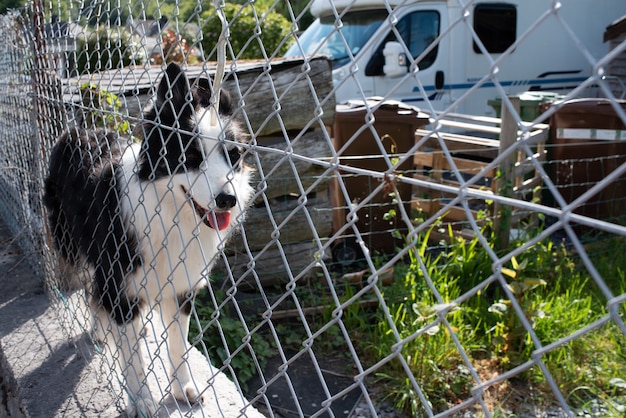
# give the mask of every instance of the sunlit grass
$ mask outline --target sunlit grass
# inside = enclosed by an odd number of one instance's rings
[[[534,391],[535,403],[552,404],[555,398],[549,382],[553,380],[572,407],[584,409],[587,402],[601,402],[605,414],[623,410],[626,387],[623,372],[626,368],[626,338],[618,326],[608,319],[607,305],[608,301],[578,257],[562,243],[542,242],[514,258],[502,271],[508,287],[531,327],[531,332],[525,328],[501,286],[496,282],[458,306],[445,311],[446,327],[436,310],[437,305],[451,302],[492,274],[492,262],[486,250],[475,239],[470,241],[458,240],[436,256],[419,247],[413,254],[409,267],[400,279],[383,289],[389,306],[388,315],[382,315],[368,345],[370,355],[379,358],[394,350],[403,340],[402,354],[416,380],[416,384],[407,379],[406,367],[401,367],[400,362],[379,374],[377,382],[387,388],[387,400],[393,400],[397,407],[414,416],[425,414],[425,408],[419,396],[420,392],[434,411],[442,411],[470,397],[470,389],[477,383],[464,362],[460,349],[449,334],[451,329],[472,363],[488,364],[496,375],[532,360],[540,360],[550,370],[547,377],[537,365],[515,376]],[[590,252],[595,267],[606,284],[617,296],[625,292],[624,274],[626,262],[623,257],[624,239],[614,239],[597,245],[605,250],[597,257]],[[506,398],[489,400],[500,411],[515,412]],[[427,284],[426,278],[430,279],[439,293],[439,300]],[[589,331],[568,341],[571,335],[584,329]],[[605,321],[603,325],[596,327],[591,325]],[[544,353],[544,346],[553,348]],[[394,318],[392,326],[387,316]]]

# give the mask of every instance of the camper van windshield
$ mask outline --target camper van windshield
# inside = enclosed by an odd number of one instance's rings
[[[337,69],[350,61],[350,53],[355,56],[380,26],[387,16],[386,11],[375,10],[348,12],[341,19],[340,29],[336,27],[338,23],[334,15],[322,17],[314,22],[299,38],[301,48],[296,44],[292,45],[285,55],[287,57],[303,55],[323,54],[332,56],[333,66]]]

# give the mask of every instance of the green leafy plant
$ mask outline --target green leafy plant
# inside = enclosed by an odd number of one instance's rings
[[[224,13],[229,25],[229,42],[237,59],[257,59],[274,56],[280,56],[288,49],[289,44],[284,41],[289,34],[291,22],[281,15],[260,4],[252,4],[240,5],[225,3]],[[221,22],[213,7],[201,14],[201,18],[204,22],[202,43],[205,53],[209,54],[215,48],[222,30]]]
[[[264,367],[268,359],[274,352],[269,343],[258,333],[249,335],[241,320],[232,316],[228,309],[224,307],[219,310],[215,309],[214,305],[206,295],[201,294],[198,298],[195,309],[200,322],[197,326],[191,326],[189,339],[192,345],[203,344],[206,348],[212,363],[215,367],[222,368],[222,366],[229,375],[231,370],[240,385],[245,388],[249,380],[258,373],[257,367]],[[216,292],[216,298],[221,302],[225,296],[220,292]]]
[[[413,417],[425,415],[420,390],[434,411],[444,410],[468,397],[473,380],[450,334],[454,333],[471,360],[489,368],[489,375],[496,375],[532,359],[537,346],[511,304],[517,304],[540,344],[544,346],[559,341],[606,315],[606,299],[590,280],[589,273],[575,253],[570,252],[565,245],[548,239],[539,242],[514,257],[501,269],[505,282],[493,282],[462,303],[444,307],[480,284],[494,273],[492,254],[497,253],[497,239],[488,222],[482,232],[490,246],[489,252],[478,238],[467,240],[455,237],[449,228],[449,245],[443,250],[430,250],[427,240],[435,225],[421,236],[421,240],[410,254],[409,265],[400,279],[382,289],[389,312],[380,316],[371,335],[364,335],[359,342],[366,355],[376,361],[398,350],[399,344],[405,363],[392,360],[375,376],[386,398]],[[608,324],[542,355],[561,391],[572,398],[572,404],[583,408],[586,402],[599,402],[608,410],[619,410],[626,402],[626,393],[620,375],[626,364],[623,334],[616,323]],[[594,257],[594,264],[606,279],[607,284],[619,294],[624,293],[624,260],[609,251],[605,258]],[[536,402],[550,403],[552,390],[539,366],[517,375],[538,389],[540,398]],[[508,415],[507,399],[491,399],[495,409]],[[408,366],[417,386],[406,376]],[[624,248],[623,239],[610,248]],[[510,243],[513,247],[525,244],[521,241]],[[501,284],[506,286],[510,299]]]
[[[368,351],[376,358],[380,358],[393,351],[395,346],[403,341],[402,353],[421,390],[434,408],[444,408],[448,401],[458,400],[469,393],[471,377],[457,349],[448,329],[441,319],[445,316],[452,327],[453,332],[471,347],[473,330],[460,320],[465,314],[462,308],[456,307],[444,313],[439,312],[437,306],[442,306],[425,279],[426,275],[436,284],[444,298],[443,305],[460,295],[459,281],[454,278],[444,283],[441,279],[445,274],[444,263],[446,257],[444,253],[430,253],[428,249],[428,238],[433,229],[438,226],[434,225],[422,236],[416,248],[409,253],[410,263],[403,277],[383,289],[385,300],[389,301],[388,314],[392,319],[392,325],[385,313],[381,314],[374,334],[369,340]],[[414,416],[419,416],[424,413],[419,391],[407,378],[406,371],[400,362],[391,362],[385,369],[376,375],[377,381],[386,388],[386,399],[393,402],[396,407]]]
[[[121,113],[123,105],[121,101],[117,95],[110,92],[105,89],[101,89],[96,85],[92,83],[85,83],[80,86],[80,90],[83,104],[86,109],[91,109],[88,115],[87,123],[94,127],[101,127],[111,129],[121,134],[125,134],[130,135],[132,130],[129,122],[125,119]]]
[[[566,338],[608,315],[606,295],[595,286],[585,265],[564,243],[546,239],[526,248],[502,266],[500,279],[484,284],[494,273],[494,264],[499,260],[495,232],[486,218],[481,233],[483,238],[461,239],[448,228],[448,245],[431,246],[430,233],[441,225],[435,224],[419,236],[416,244],[401,263],[395,264],[393,280],[375,283],[386,304],[351,304],[344,306],[340,320],[363,364],[379,364],[373,377],[379,398],[410,416],[425,416],[424,399],[436,414],[470,398],[476,372],[485,381],[533,359],[540,344],[543,348],[562,342],[540,356],[552,379],[573,406],[581,408],[600,405],[611,416],[619,416],[626,404],[626,387],[623,376],[626,363],[624,336],[617,323],[611,321],[571,340]],[[257,372],[254,361],[263,362],[262,356],[275,354],[277,348],[257,341],[253,335],[248,346],[241,342],[248,337],[238,317],[231,317],[223,306],[218,317],[213,308],[199,308],[203,329],[193,341],[202,339],[219,366],[228,363],[245,378]],[[327,328],[311,345],[317,354],[347,352],[345,336],[339,326],[328,326],[336,317],[336,298],[340,304],[354,299],[355,291],[366,282],[363,277],[358,280],[346,277],[333,281],[333,291],[322,281],[296,288],[300,308],[306,312],[309,331]],[[518,374],[499,388],[485,390],[484,396],[495,416],[512,416],[518,407],[508,393],[532,390],[532,402],[539,406],[554,402],[551,386],[543,370],[536,365]],[[624,237],[588,247],[588,253],[606,285],[618,296],[626,292],[626,258],[617,256],[626,243]],[[274,322],[282,350],[300,350],[307,335],[299,320]],[[512,303],[518,304],[531,330],[525,328]],[[619,316],[626,317],[626,303],[619,306]],[[526,243],[522,240],[511,243],[513,249]],[[541,232],[528,230],[525,238]],[[384,258],[373,258],[376,263],[387,263]],[[219,307],[224,298],[217,297]]]
[[[507,356],[511,353],[520,354],[526,346],[532,346],[532,342],[528,338],[527,332],[520,320],[517,314],[511,307],[511,300],[501,299],[489,307],[489,312],[502,316],[503,320],[494,327],[495,332],[492,338],[492,343],[497,346],[497,351],[502,353]],[[513,295],[518,305],[521,306],[527,319],[534,323],[534,318],[539,318],[545,315],[545,311],[540,307],[535,307],[532,303],[528,303],[528,293],[540,286],[545,286],[548,282],[539,278],[526,276],[525,271],[529,263],[529,259],[524,259],[520,264],[515,257],[512,257],[511,262],[513,268],[501,268],[502,274],[510,279],[507,287]]]

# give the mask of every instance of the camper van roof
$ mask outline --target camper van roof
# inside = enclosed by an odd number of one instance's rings
[[[385,8],[388,3],[392,8],[402,4],[407,5],[415,2],[418,0],[315,0],[311,6],[310,12],[313,16],[318,17],[332,14],[333,10],[333,4],[336,11],[340,12],[349,7],[352,10],[359,10],[377,8]]]

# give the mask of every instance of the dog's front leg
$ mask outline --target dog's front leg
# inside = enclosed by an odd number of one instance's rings
[[[170,359],[170,378],[175,398],[182,401],[186,401],[192,404],[198,402],[202,403],[201,389],[193,379],[191,373],[188,361],[190,346],[188,343],[188,335],[191,309],[193,304],[194,295],[191,291],[190,293],[182,294],[175,299],[168,301],[163,300],[162,311],[163,319],[167,328],[167,335]]]
[[[119,325],[114,324],[111,328],[115,341],[115,345],[119,348],[118,357],[126,384],[129,400],[129,416],[134,417],[152,417],[155,413],[157,409],[157,405],[153,398],[147,383],[146,379],[144,362],[141,351],[142,342],[145,343],[143,332],[143,325],[139,314],[132,321]]]

